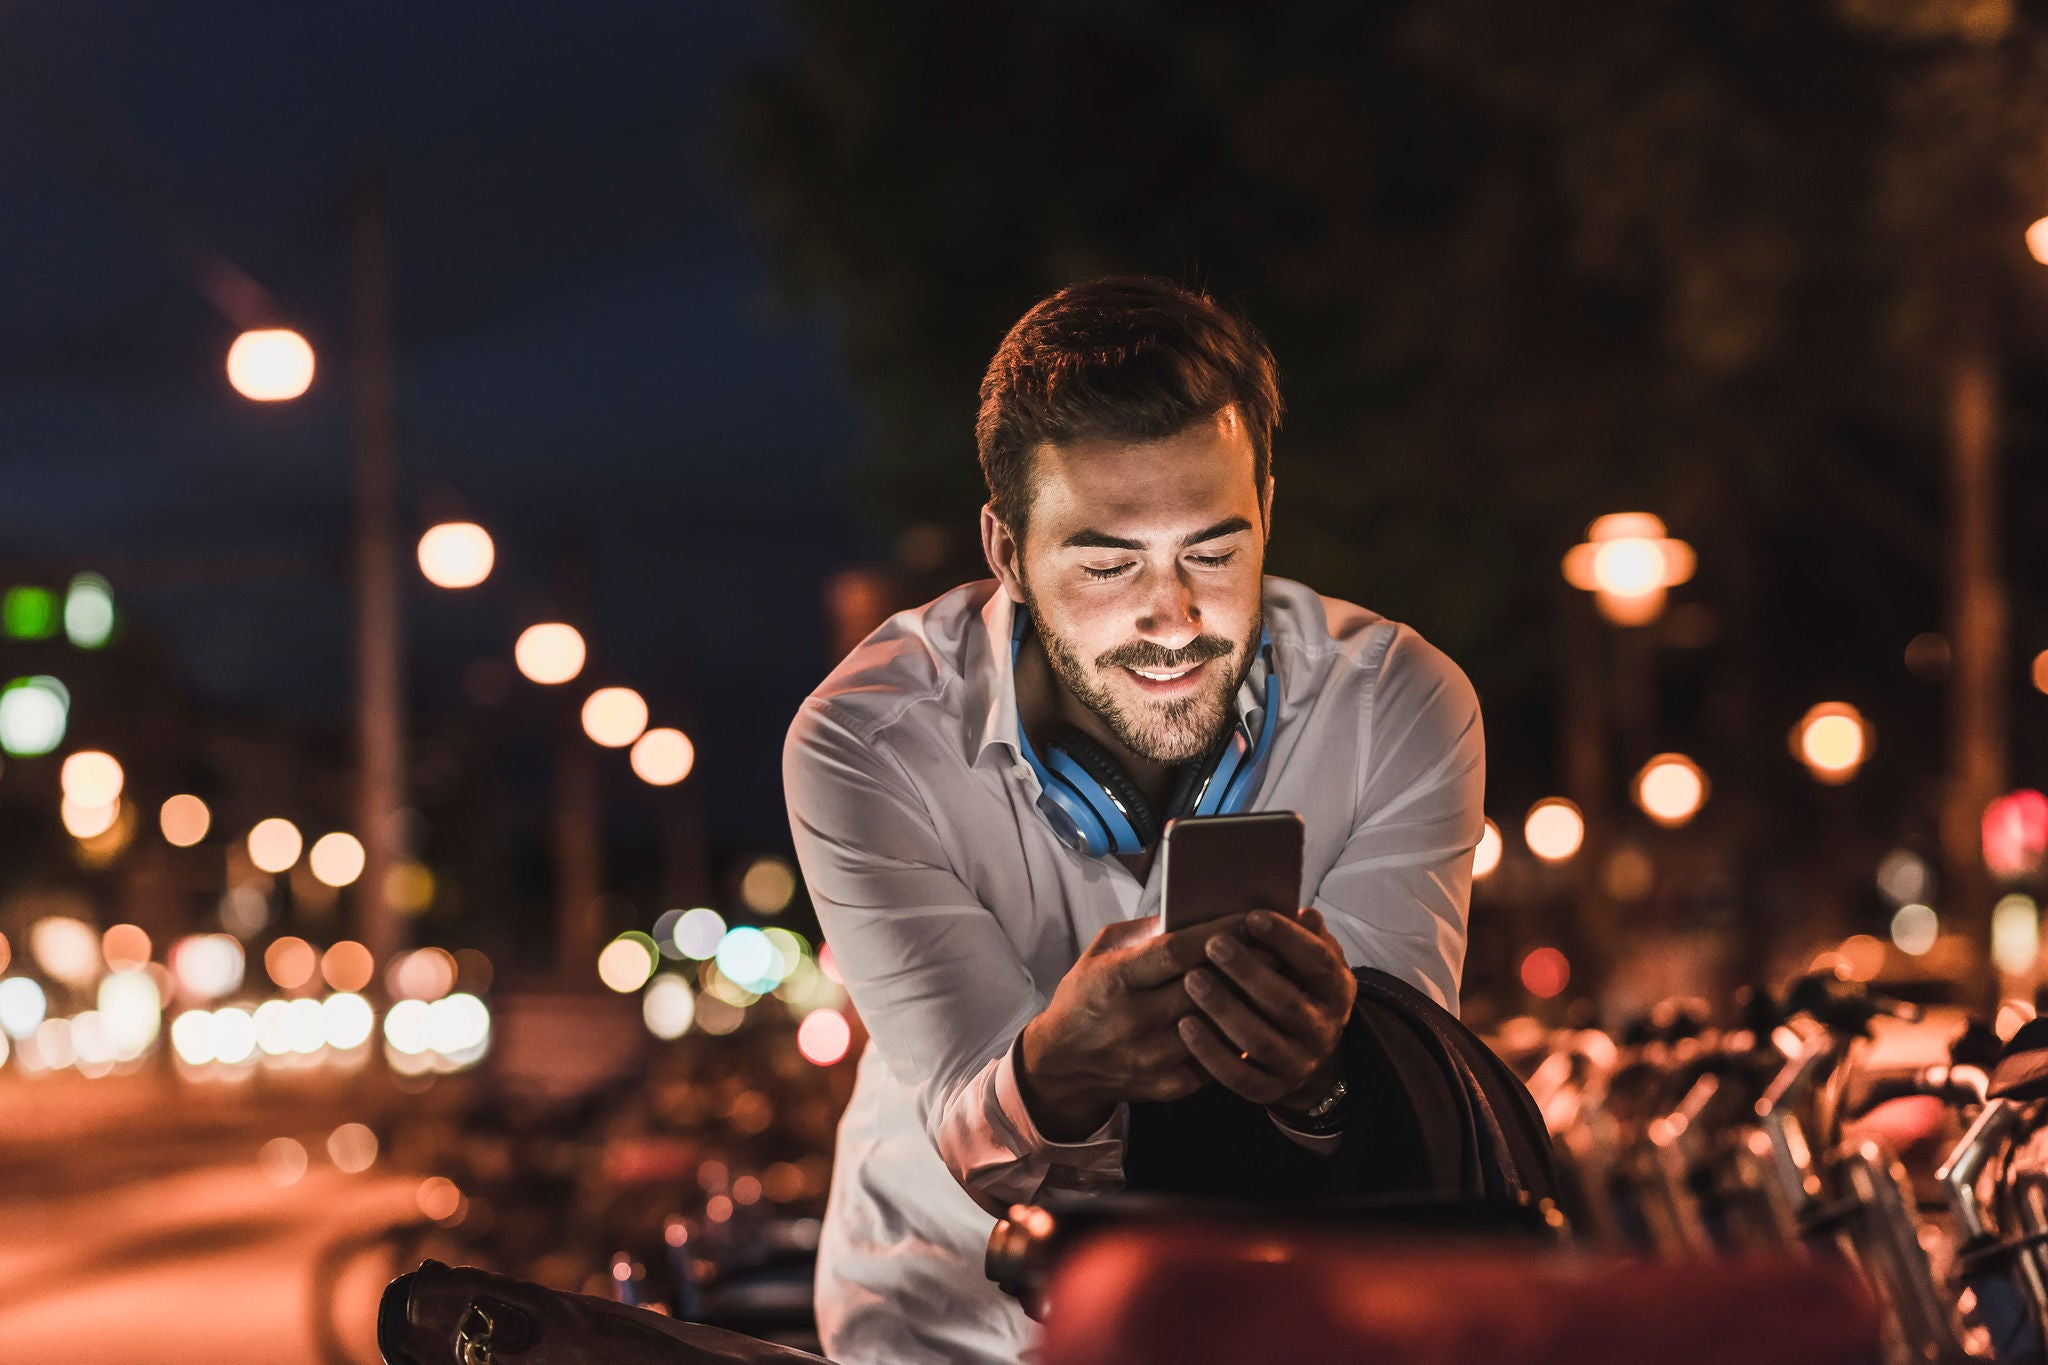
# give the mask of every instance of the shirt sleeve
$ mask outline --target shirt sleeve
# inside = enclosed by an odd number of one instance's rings
[[[1352,832],[1312,900],[1353,965],[1379,968],[1414,984],[1455,1014],[1466,946],[1473,853],[1484,826],[1485,751],[1477,694],[1454,662],[1407,627],[1398,627],[1382,656],[1371,694],[1357,813]]]
[[[1120,1188],[1127,1110],[1121,1105],[1103,1127],[1077,1143],[1050,1143],[1031,1120],[1017,1087],[1014,1048],[1023,1028],[1046,1004],[997,919],[954,872],[925,803],[888,748],[862,741],[821,702],[811,698],[791,726],[784,752],[785,793],[796,852],[818,916],[853,1004],[892,1074],[906,1087],[923,1128],[954,1177],[983,1208],[999,1215],[1047,1188],[1094,1190]]]

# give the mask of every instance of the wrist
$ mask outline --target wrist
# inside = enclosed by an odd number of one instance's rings
[[[1115,1103],[1090,1095],[1058,1066],[1055,1050],[1047,1045],[1042,1015],[1028,1023],[1020,1035],[1014,1059],[1015,1081],[1027,1114],[1044,1139],[1057,1143],[1078,1142],[1104,1125],[1114,1112]]]

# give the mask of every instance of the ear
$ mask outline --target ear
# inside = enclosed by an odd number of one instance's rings
[[[996,515],[991,502],[982,508],[980,528],[982,547],[989,567],[1013,602],[1020,605],[1025,601],[1022,586],[1022,548],[1007,527]]]

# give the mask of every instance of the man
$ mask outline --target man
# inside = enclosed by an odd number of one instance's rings
[[[1281,406],[1271,355],[1253,330],[1202,296],[1156,279],[1107,279],[1068,288],[1036,305],[1006,336],[983,381],[977,443],[990,490],[981,532],[993,579],[965,585],[876,629],[806,701],[789,732],[783,767],[795,845],[827,939],[871,1037],[843,1123],[818,1269],[817,1308],[827,1354],[843,1362],[1015,1362],[1032,1341],[1032,1324],[981,1270],[994,1215],[1047,1191],[1120,1188],[1130,1104],[1183,1098],[1211,1081],[1266,1109],[1289,1139],[1320,1153],[1342,1143],[1343,1111],[1341,1036],[1357,985],[1347,963],[1399,974],[1454,1010],[1465,945],[1472,852],[1482,829],[1483,737],[1475,694],[1457,667],[1408,628],[1262,572],[1274,498],[1269,453]],[[1266,693],[1245,684],[1257,667],[1276,675],[1277,716],[1250,808],[1299,811],[1305,822],[1303,907],[1160,937],[1132,932],[1160,906],[1151,847],[1096,857],[1069,845],[1040,809],[1041,784],[1030,758],[1059,743],[1093,751],[1116,804],[1170,815],[1179,779],[1206,764]]]

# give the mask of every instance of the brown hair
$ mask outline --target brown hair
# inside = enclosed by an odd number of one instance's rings
[[[1097,279],[1068,287],[1039,302],[1012,327],[998,348],[982,381],[976,432],[979,456],[995,513],[1021,545],[1032,499],[1031,456],[1036,446],[1105,438],[1135,442],[1162,439],[1235,405],[1254,449],[1254,486],[1262,495],[1270,466],[1271,442],[1283,408],[1272,354],[1256,330],[1203,294],[1157,277],[1127,276]]]

